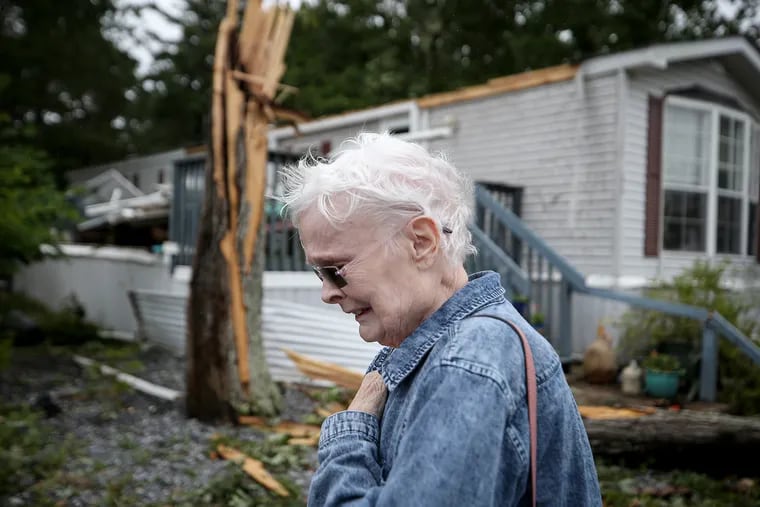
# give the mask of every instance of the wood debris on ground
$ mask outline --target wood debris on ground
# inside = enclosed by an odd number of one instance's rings
[[[234,448],[219,444],[216,449],[218,454],[224,459],[235,462],[241,465],[244,471],[251,477],[269,490],[280,496],[286,497],[290,495],[288,491],[267,471],[262,462],[245,454]]]
[[[657,410],[651,407],[641,408],[618,408],[606,406],[601,406],[579,405],[578,409],[583,418],[592,419],[623,419],[636,418],[648,415],[654,414]]]
[[[260,429],[290,436],[288,440],[288,445],[303,445],[314,446],[318,445],[321,428],[315,425],[301,423],[290,421],[282,421],[275,424],[270,424],[266,419],[255,416],[239,416],[238,420],[240,424],[251,426]]]
[[[327,380],[339,386],[354,390],[358,390],[364,377],[363,373],[345,368],[336,364],[314,359],[305,355],[300,354],[288,349],[283,350],[303,374],[314,380]]]
[[[330,402],[324,406],[320,406],[315,409],[315,413],[321,417],[326,418],[338,412],[344,411],[348,408],[346,406],[340,403],[336,402]]]

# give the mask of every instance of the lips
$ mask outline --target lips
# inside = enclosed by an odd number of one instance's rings
[[[346,313],[351,313],[355,315],[355,317],[357,320],[371,311],[371,307],[365,307],[367,308],[363,308],[357,309]]]

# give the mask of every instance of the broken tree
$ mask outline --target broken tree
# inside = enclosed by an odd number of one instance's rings
[[[187,414],[206,421],[226,418],[235,421],[239,410],[273,416],[279,409],[280,395],[268,372],[261,335],[261,300],[262,296],[264,199],[266,177],[268,125],[275,115],[275,97],[285,67],[283,60],[292,28],[294,13],[289,8],[274,7],[263,10],[260,0],[248,0],[242,20],[238,20],[238,1],[231,0],[219,28],[214,63],[210,154],[206,167],[204,204],[196,247],[188,306],[187,365]]]
[[[632,465],[646,464],[650,466],[665,469],[679,468],[710,473],[715,472],[725,474],[733,473],[754,475],[760,472],[760,465],[756,458],[760,448],[760,417],[739,417],[721,413],[689,410],[670,411],[661,409],[640,417],[597,418],[584,416],[584,423],[594,454],[597,458],[620,459]]]

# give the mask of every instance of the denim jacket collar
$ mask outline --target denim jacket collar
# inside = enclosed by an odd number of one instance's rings
[[[415,369],[425,355],[452,325],[484,306],[504,300],[504,290],[500,283],[500,278],[497,273],[486,271],[470,275],[468,283],[451,297],[396,348],[386,347],[380,352],[369,367],[369,371],[380,370],[388,390],[393,391],[404,378]]]

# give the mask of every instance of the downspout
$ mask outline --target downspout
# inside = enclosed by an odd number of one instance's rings
[[[419,121],[419,130],[428,130],[430,126],[430,108],[425,108],[420,110],[418,105],[415,101],[415,106],[417,107],[419,115],[418,117]],[[425,148],[428,149],[430,148],[430,144],[429,140],[423,140],[419,143]]]
[[[623,267],[624,215],[625,165],[626,121],[628,109],[628,101],[629,87],[626,69],[621,67],[616,71],[617,93],[616,157],[615,192],[617,199],[615,203],[613,247],[613,264],[612,269],[615,287],[619,287],[623,273]]]
[[[409,112],[409,132],[413,134],[423,129],[421,127],[420,110],[419,105],[416,100],[412,102]]]

